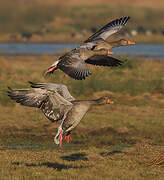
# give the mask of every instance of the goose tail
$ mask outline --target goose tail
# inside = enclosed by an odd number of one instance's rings
[[[54,138],[55,145],[56,143],[58,145],[60,142],[60,136],[63,130],[61,126],[59,126],[58,131],[55,137]]]

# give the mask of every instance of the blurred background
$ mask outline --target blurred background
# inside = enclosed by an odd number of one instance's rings
[[[130,16],[131,18],[127,25],[120,34],[124,36],[132,36],[137,42],[156,43],[164,43],[164,25],[163,21],[164,13],[164,2],[161,0],[133,0],[135,1],[127,0],[93,0],[89,2],[88,0],[49,0],[16,0],[12,1],[8,0],[0,0],[0,41],[15,42],[78,42],[85,39],[99,28],[112,20],[124,16]],[[115,39],[115,36],[111,37]]]

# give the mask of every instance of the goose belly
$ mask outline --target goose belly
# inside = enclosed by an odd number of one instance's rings
[[[82,106],[81,108],[75,111],[75,116],[73,118],[76,123],[77,121],[77,125],[80,121],[84,116],[87,112],[89,108],[84,106],[85,107]]]
[[[66,119],[66,122],[69,124],[67,124],[70,128],[67,129],[67,131],[71,131],[73,129],[79,124],[81,120],[87,112],[89,109],[89,107],[87,106],[80,105],[78,106],[77,106],[72,109],[72,114],[71,112],[70,116],[68,115],[70,119],[69,118],[69,123]]]

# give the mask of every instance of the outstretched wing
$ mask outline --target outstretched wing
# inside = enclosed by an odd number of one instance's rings
[[[68,90],[67,86],[62,84],[50,83],[37,83],[29,82],[32,88],[39,88],[48,90],[53,91],[57,91],[62,97],[68,101],[74,101],[75,99],[70,93]]]
[[[102,66],[109,66],[114,67],[122,65],[123,63],[122,61],[110,56],[99,55],[95,55],[97,56],[94,56],[86,60],[85,62],[89,64],[97,65]]]
[[[50,120],[54,122],[62,119],[65,113],[67,113],[72,107],[72,103],[63,98],[57,91],[51,91],[44,89],[39,88],[27,89],[13,89],[9,88],[8,95],[9,97],[22,105],[28,106],[31,107],[35,107],[40,108],[46,117]]]
[[[89,74],[91,74],[87,66],[84,61],[80,58],[80,54],[78,53],[71,53],[73,54],[69,54],[64,57],[62,57],[62,60],[61,60],[59,65],[60,69],[70,76],[71,77],[77,80],[81,80],[86,78]]]
[[[130,19],[129,15],[128,17],[124,17],[119,19],[114,20],[110,22],[100,29],[87,39],[84,43],[90,42],[94,40],[100,39],[100,38],[104,39],[104,40],[108,38],[108,36],[109,36],[119,31],[122,27],[126,25],[127,21]]]
[[[9,97],[22,105],[32,107],[40,108],[43,102],[46,98],[47,97],[47,93],[46,90],[38,89],[12,89],[9,87],[8,95]]]
[[[53,93],[48,96],[44,102],[41,107],[41,109],[45,116],[52,121],[52,122],[61,120],[69,111],[70,110],[72,109],[73,104],[65,99],[58,93],[55,90]]]

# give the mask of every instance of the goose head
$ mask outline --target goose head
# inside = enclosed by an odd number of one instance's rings
[[[118,42],[120,45],[121,46],[134,45],[135,43],[135,42],[128,40],[124,39],[120,39]]]
[[[113,104],[114,103],[110,98],[105,96],[106,97],[102,97],[96,100],[97,105],[102,105],[109,104]]]

